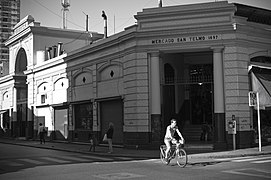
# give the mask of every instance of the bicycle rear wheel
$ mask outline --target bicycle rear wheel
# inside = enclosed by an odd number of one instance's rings
[[[175,156],[178,165],[181,167],[185,167],[187,164],[187,155],[185,150],[183,149],[179,149],[178,154],[176,154],[176,158]]]

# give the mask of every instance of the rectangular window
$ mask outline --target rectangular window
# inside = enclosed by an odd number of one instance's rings
[[[41,95],[41,104],[44,104],[46,99],[46,95]]]
[[[92,103],[85,103],[83,104],[78,104],[74,106],[75,118],[75,128],[78,129],[87,130],[91,130],[93,125],[93,107]]]

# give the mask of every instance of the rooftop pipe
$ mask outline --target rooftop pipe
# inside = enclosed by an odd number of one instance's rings
[[[107,38],[107,17],[104,11],[102,11],[102,16],[104,19],[104,38]]]

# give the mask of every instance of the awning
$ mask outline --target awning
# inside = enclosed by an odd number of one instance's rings
[[[249,70],[250,73],[251,71],[252,83],[252,91],[258,92],[259,93],[259,97],[260,109],[264,109],[267,107],[271,107],[271,68],[268,66],[250,65]]]

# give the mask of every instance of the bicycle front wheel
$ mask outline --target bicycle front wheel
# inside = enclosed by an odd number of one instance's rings
[[[181,167],[185,167],[187,164],[187,155],[185,150],[183,149],[179,149],[178,154],[176,154],[176,158],[175,156],[178,165]]]
[[[167,162],[165,158],[165,147],[162,145],[160,148],[160,159],[163,164],[167,164]]]

